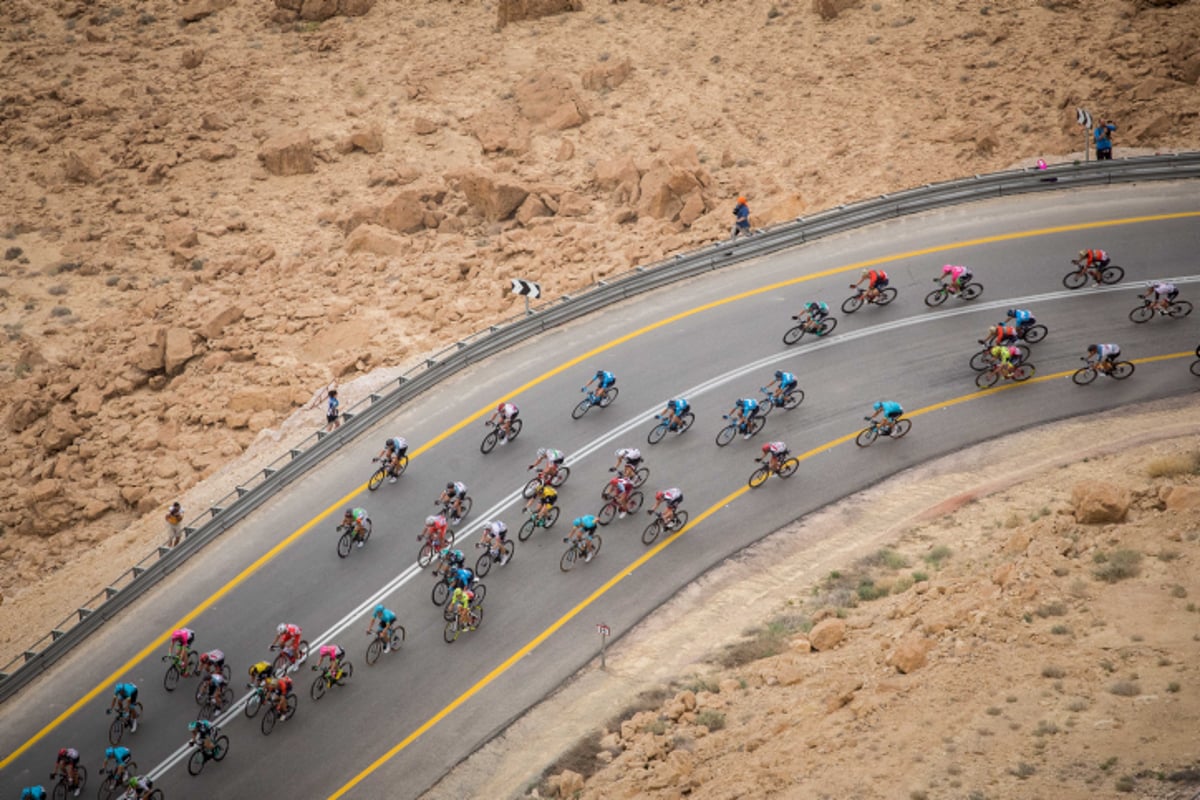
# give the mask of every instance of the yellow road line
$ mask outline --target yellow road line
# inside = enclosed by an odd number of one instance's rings
[[[749,491],[750,487],[743,483],[740,487],[709,507],[681,529],[648,550],[595,590],[588,596],[398,743],[376,759],[353,778],[329,796],[327,800],[338,800],[384,764],[409,746],[464,703],[484,689],[585,609],[679,538],[705,520]],[[938,402],[906,414],[910,418],[973,400],[990,396],[1000,391],[1034,383],[1043,382],[1070,376],[1076,371],[1070,370],[1030,379],[1021,383],[1011,383]],[[854,431],[811,449],[795,458],[801,462],[853,440],[860,431]],[[1133,363],[1145,363],[1194,356],[1192,351],[1136,359]]]
[[[1200,217],[1199,211],[1126,218],[1037,229],[991,236],[915,250],[824,270],[733,295],[676,314],[605,343],[534,378],[496,401],[507,401],[590,358],[641,336],[699,313],[748,298],[816,279],[867,267],[949,250],[1073,231]],[[340,506],[348,503],[363,490],[365,484],[355,489],[278,543],[181,619],[172,629],[163,632],[128,661],[2,760],[0,766],[2,770],[82,707],[167,640],[172,630],[194,619],[243,582]],[[493,403],[455,424],[413,451],[410,461],[491,412]]]

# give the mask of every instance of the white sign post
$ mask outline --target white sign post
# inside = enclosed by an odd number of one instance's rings
[[[601,669],[606,669],[605,653],[607,640],[611,635],[611,630],[607,624],[601,623],[596,626],[601,639],[600,648]]]
[[[540,297],[541,293],[540,285],[535,282],[519,279],[511,279],[512,292],[525,297],[525,308],[527,316],[532,313],[529,302],[530,297],[536,299]]]
[[[1076,114],[1077,124],[1084,128],[1085,132],[1085,145],[1084,149],[1085,157],[1085,162],[1090,160],[1090,149],[1092,142],[1093,118],[1089,111],[1081,107],[1076,107]]]

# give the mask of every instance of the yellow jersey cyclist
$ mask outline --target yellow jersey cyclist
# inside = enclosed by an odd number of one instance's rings
[[[639,448],[621,448],[615,451],[616,458],[616,462],[613,467],[609,468],[609,472],[618,472],[626,478],[631,479],[635,478],[638,468],[642,465],[643,457]]]
[[[757,400],[750,398],[741,398],[736,401],[734,406],[726,417],[738,425],[738,431],[748,440],[752,437],[751,421],[758,415],[759,407]]]
[[[526,511],[532,511],[536,505],[535,519],[539,522],[545,522],[547,516],[551,507],[553,507],[557,501],[558,493],[554,487],[547,484],[538,489],[525,505]]]
[[[475,630],[475,626],[471,625],[470,605],[474,597],[474,593],[468,589],[460,587],[456,587],[452,593],[450,599],[450,604],[457,616],[459,626],[463,629],[470,631]]]
[[[136,732],[138,725],[138,714],[136,706],[138,689],[134,683],[122,682],[115,685],[113,698],[106,713],[110,713],[114,710],[129,713],[131,732]]]
[[[573,527],[568,536],[563,539],[564,543],[571,541],[582,542],[582,546],[585,556],[585,561],[590,561],[594,553],[594,537],[596,533],[598,523],[595,515],[585,515],[574,519],[572,523]]]
[[[787,398],[798,386],[797,378],[792,373],[780,370],[776,370],[774,374],[774,378],[763,390],[770,390],[774,387],[778,387],[771,395],[772,403],[777,406],[782,406]]]
[[[677,431],[682,424],[684,415],[690,411],[690,404],[684,397],[668,400],[665,408],[662,414],[658,415],[660,419],[666,421],[670,431]]]
[[[462,501],[466,498],[468,489],[464,482],[458,481],[447,483],[445,489],[434,503],[449,509],[451,513],[450,522],[456,525],[461,522],[462,512]]]
[[[408,447],[407,440],[403,437],[395,436],[385,440],[385,446],[376,459],[387,467],[389,483],[396,483],[399,471],[399,460],[406,455]]]
[[[313,671],[319,671],[328,660],[328,670],[332,680],[340,685],[344,674],[342,665],[346,652],[343,648],[335,644],[328,644],[319,647],[319,658],[317,664],[312,667]]]
[[[79,773],[78,769],[80,758],[79,752],[74,748],[61,748],[58,752],[54,768],[49,778],[52,782],[60,773],[66,781],[68,790],[73,792],[73,796],[79,796],[81,788],[79,784]]]
[[[248,670],[250,681],[247,685],[248,688],[255,689],[260,689],[267,678],[271,677],[272,673],[272,667],[270,663],[266,661],[260,661],[250,666]]]
[[[1110,343],[1108,344],[1093,344],[1088,346],[1086,359],[1089,366],[1093,366],[1098,371],[1107,374],[1111,373],[1115,360],[1121,355],[1121,350],[1118,345]]]
[[[361,508],[347,508],[341,522],[341,527],[350,529],[354,536],[357,548],[363,547],[368,526],[371,526],[371,521],[365,509]]]
[[[665,504],[662,516],[663,523],[669,526],[674,520],[675,512],[683,499],[683,495],[680,489],[676,487],[667,489],[656,492],[654,505],[647,512],[648,515],[654,515],[660,506]]]
[[[584,387],[580,387],[582,392],[587,392],[594,383],[596,387],[593,394],[598,404],[607,397],[607,390],[615,384],[616,379],[613,373],[605,370],[598,370],[592,378]]]
[[[511,427],[512,423],[519,415],[519,408],[513,403],[501,402],[489,418],[488,423],[499,426],[500,432],[498,443],[502,445],[506,444],[511,434]]]
[[[115,784],[120,786],[127,777],[128,768],[132,760],[132,754],[129,748],[122,746],[110,746],[104,750],[104,760],[102,764],[102,772],[111,775]]]
[[[491,558],[496,559],[501,566],[505,565],[509,559],[503,545],[507,542],[508,526],[502,521],[495,521],[486,521],[482,526],[483,537],[476,547],[486,547]]]
[[[876,401],[873,405],[873,413],[866,419],[874,420],[882,415],[879,431],[882,435],[890,435],[895,424],[902,416],[904,411],[901,405],[893,401]]]
[[[761,448],[762,456],[756,460],[767,463],[768,469],[774,473],[778,473],[789,455],[789,448],[783,441],[772,441],[764,444]]]
[[[539,476],[542,483],[547,485],[551,484],[565,460],[565,454],[560,450],[549,448],[538,448],[536,455],[535,462],[529,465],[528,470],[539,469]]]
[[[804,305],[799,314],[791,316],[796,321],[808,332],[816,332],[821,322],[828,316],[829,312],[828,305],[820,301],[810,301]]]
[[[989,370],[1005,378],[1010,378],[1014,367],[1020,363],[1022,356],[1021,352],[1015,345],[994,345],[988,350],[995,363]]]
[[[389,653],[394,633],[394,627],[397,621],[395,613],[378,603],[374,608],[367,632],[380,638],[384,641],[383,653]]]

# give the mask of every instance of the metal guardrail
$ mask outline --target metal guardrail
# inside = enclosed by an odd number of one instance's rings
[[[1200,151],[1176,154],[1009,171],[927,185],[828,210],[765,229],[744,240],[719,242],[647,267],[637,267],[597,283],[579,293],[559,297],[475,333],[427,357],[396,380],[396,387],[386,394],[374,393],[344,411],[344,424],[333,432],[318,431],[302,440],[216,502],[199,517],[184,524],[184,541],[172,550],[161,546],[123,573],[0,670],[0,703],[5,701],[142,594],[187,561],[197,551],[252,512],[273,495],[388,414],[455,373],[535,335],[622,300],[680,280],[876,222],[956,204],[1029,193],[1144,181],[1200,178]]]

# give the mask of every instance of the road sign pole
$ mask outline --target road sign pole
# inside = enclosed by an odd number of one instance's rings
[[[530,306],[529,296],[524,294],[525,309],[526,317],[532,314]]]
[[[597,630],[600,636],[600,654],[601,668],[606,670],[606,646],[607,640],[611,634],[611,629],[604,623],[597,624]]]

